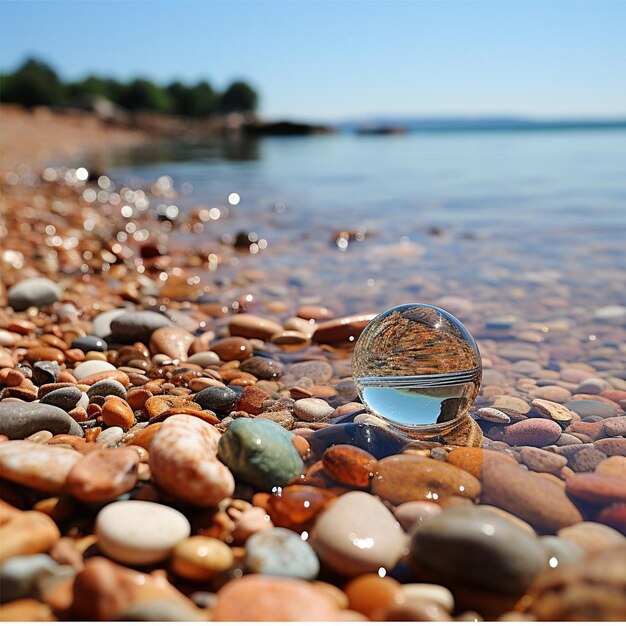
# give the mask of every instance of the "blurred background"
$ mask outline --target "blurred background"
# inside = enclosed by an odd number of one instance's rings
[[[30,165],[73,168],[106,175],[110,185],[144,188],[157,181],[176,192],[176,201],[152,203],[163,222],[191,215],[196,222],[178,232],[179,241],[216,241],[254,257],[254,267],[289,272],[293,284],[321,290],[344,285],[342,295],[353,308],[414,297],[429,275],[445,285],[445,291],[471,298],[477,283],[589,282],[580,297],[607,281],[615,288],[615,276],[600,269],[624,270],[625,255],[619,253],[626,236],[626,61],[626,2],[605,2],[254,1],[39,2],[26,0],[1,3],[3,172]]]

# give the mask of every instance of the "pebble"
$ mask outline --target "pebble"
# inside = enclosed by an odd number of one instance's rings
[[[353,491],[339,497],[317,517],[309,541],[323,564],[343,575],[354,576],[365,573],[376,572],[382,567],[390,571],[406,551],[406,539],[398,522],[378,498],[363,492]]]
[[[233,316],[230,320],[228,325],[229,331],[232,336],[238,336],[246,338],[255,338],[265,340],[269,339],[275,334],[283,331],[283,327],[279,324],[273,321],[255,315],[243,313]]]
[[[495,408],[489,407],[479,408],[476,412],[476,417],[485,421],[490,422],[504,424],[510,423],[510,417],[505,413]]]
[[[233,553],[227,544],[215,538],[198,535],[184,539],[174,547],[171,558],[171,569],[179,576],[192,581],[208,581],[225,572],[233,566],[234,562]]]
[[[367,487],[374,475],[374,470],[376,463],[375,457],[365,451],[354,446],[338,444],[327,449],[322,456],[322,461],[324,469],[331,479],[349,485],[357,487]]]
[[[493,591],[508,593],[520,593],[525,591],[535,575],[545,568],[547,563],[545,552],[538,540],[508,521],[492,513],[470,506],[455,506],[444,510],[441,514],[414,527],[411,536],[411,557],[414,562],[443,578],[447,582],[455,584],[466,584]]]
[[[219,440],[218,457],[230,469],[237,479],[244,481],[261,490],[271,491],[275,487],[282,487],[290,480],[300,475],[304,466],[303,461],[291,441],[292,437],[291,433],[275,423],[261,418],[238,418],[231,423],[228,429]]]
[[[626,437],[626,417],[611,417],[603,420],[602,425],[602,429],[605,436],[617,438],[618,437]]]
[[[111,324],[114,319],[129,312],[127,309],[113,309],[96,315],[92,321],[92,335],[102,338],[107,338],[111,333]]]
[[[54,544],[61,536],[57,526],[48,515],[37,511],[27,511],[16,515],[0,526],[0,564],[13,557],[42,553],[50,550]]]
[[[187,362],[199,365],[204,368],[209,368],[216,365],[220,364],[220,357],[213,351],[203,351],[192,354],[194,355],[188,357]]]
[[[97,437],[95,442],[103,444],[107,447],[115,447],[121,441],[124,436],[124,431],[121,427],[117,426],[113,426],[102,431]]]
[[[543,417],[552,419],[562,424],[567,424],[577,417],[577,415],[559,403],[543,399],[534,399],[530,407],[537,413]]]
[[[23,280],[17,283],[10,288],[7,293],[7,297],[8,305],[16,311],[23,311],[32,306],[41,307],[52,304],[60,300],[62,296],[62,290],[58,284],[46,278],[40,277]]]
[[[150,340],[150,349],[153,354],[164,354],[175,360],[184,361],[188,359],[188,351],[195,338],[191,333],[182,328],[174,326],[170,327],[157,328],[151,335]]]
[[[79,381],[86,378],[105,372],[111,372],[116,370],[115,366],[107,362],[96,360],[92,360],[90,361],[86,361],[76,366],[73,372],[74,377]]]
[[[607,382],[601,379],[592,377],[583,380],[575,391],[576,394],[590,394],[597,395],[602,393],[608,386]]]
[[[68,493],[77,499],[84,502],[99,502],[112,500],[130,491],[135,485],[138,479],[139,456],[136,451],[130,448],[116,448],[112,449],[94,450],[78,461],[69,472],[66,483],[66,489]]]
[[[40,404],[55,406],[65,411],[69,411],[76,407],[76,406],[81,399],[82,393],[77,387],[66,387],[54,390],[44,395],[40,400]]]
[[[108,427],[117,426],[125,430],[127,430],[133,426],[135,422],[135,417],[132,409],[125,400],[116,396],[110,396],[105,402],[102,407],[102,420]]]
[[[414,524],[418,524],[439,514],[442,510],[441,506],[433,502],[417,501],[409,501],[396,506],[393,510],[394,515],[401,525],[404,530],[408,532],[412,528]]]
[[[138,341],[147,344],[149,343],[152,333],[159,328],[168,327],[173,325],[169,319],[160,313],[152,311],[134,311],[130,312],[125,312],[121,315],[115,317],[111,320],[110,325],[111,332],[115,339],[121,342],[130,343]]]
[[[507,464],[505,468],[500,462],[491,460],[484,463],[482,478],[482,487],[481,502],[494,505],[509,512],[530,524],[538,531],[553,532],[581,521],[582,517],[579,511],[567,497],[562,487],[548,479],[539,476],[518,466]]]
[[[502,395],[498,396],[491,397],[492,403],[492,408],[505,409],[510,409],[521,414],[527,414],[530,410],[531,406],[527,402],[520,398],[513,396]]]
[[[585,554],[590,555],[596,554],[605,550],[618,549],[626,547],[626,537],[619,532],[603,524],[585,521],[560,530],[558,534],[559,537],[579,547]]]
[[[578,561],[585,556],[585,552],[578,545],[558,536],[544,536],[539,538],[540,541],[543,545],[549,560],[550,567],[553,567]]]
[[[116,396],[125,400],[127,399],[127,392],[124,386],[119,381],[108,379],[95,382],[86,392],[89,399],[96,396],[106,397],[109,396]]]
[[[617,407],[602,401],[594,400],[573,399],[565,404],[565,407],[573,411],[582,418],[594,415],[602,417],[612,417],[617,415],[618,408]]]
[[[96,517],[95,533],[98,540],[98,546],[103,553],[117,561],[124,564],[145,565],[156,563],[166,558],[171,552],[176,544],[190,535],[190,525],[184,515],[172,508],[154,502],[140,501],[120,501],[105,506]]]
[[[500,451],[484,449],[472,447],[460,447],[449,452],[446,458],[447,463],[451,464],[464,470],[476,478],[481,479],[485,464],[498,461],[504,463],[516,465],[515,459],[510,455]]]
[[[539,387],[535,390],[532,393],[533,398],[559,403],[567,402],[571,398],[572,394],[570,391],[562,387],[554,385],[547,385]]]
[[[610,456],[610,457],[600,462],[595,469],[595,473],[600,475],[616,477],[617,478],[622,478],[626,476],[626,456]]]
[[[335,409],[324,400],[320,398],[305,398],[296,401],[293,408],[297,418],[303,421],[312,422],[324,422],[333,414]]]
[[[279,361],[258,356],[252,356],[244,361],[240,366],[240,370],[251,374],[260,380],[274,380],[281,377],[283,370],[283,366]]]
[[[374,469],[375,475],[372,485],[373,493],[395,505],[416,500],[428,500],[440,501],[451,496],[458,496],[471,499],[476,498],[480,493],[480,483],[474,476],[455,466],[438,460],[405,454],[386,457],[379,461]]]
[[[451,592],[447,588],[437,584],[419,583],[411,583],[401,585],[401,592],[404,597],[413,600],[418,600],[431,602],[440,606],[449,613],[452,613],[454,609],[454,598]]]
[[[377,574],[364,574],[355,578],[348,583],[344,590],[348,598],[350,609],[366,616],[369,620],[378,621],[383,619],[388,608],[401,597],[401,586],[396,580],[390,577],[381,577]]]
[[[593,319],[597,321],[606,322],[610,322],[615,321],[620,322],[626,319],[626,306],[616,305],[609,305],[599,308],[594,311]]]
[[[2,402],[0,406],[0,434],[6,435],[11,439],[23,439],[41,430],[47,430],[54,434],[67,434],[82,436],[83,430],[76,421],[60,408],[50,405],[38,403]]]
[[[187,415],[174,415],[166,419],[160,429],[154,436],[149,448],[149,463],[153,478],[156,483],[177,498],[197,506],[210,506],[233,494],[235,486],[232,474],[217,458],[218,443],[220,439],[220,433],[211,425],[193,416]]]
[[[84,457],[78,451],[58,446],[52,446],[23,441],[12,441],[0,444],[0,469],[3,479],[12,481],[23,486],[53,493],[61,493],[64,489],[67,477],[74,464]]]
[[[165,600],[155,597],[155,599],[132,602],[126,607],[119,617],[119,622],[197,622],[202,617],[198,611],[194,610],[189,606],[180,602],[169,600]]]
[[[556,423],[548,419],[542,418],[530,418],[505,427],[505,442],[512,446],[532,446],[541,447],[549,445],[556,442],[559,438],[561,434],[561,427]]]
[[[243,361],[251,356],[253,350],[252,345],[249,340],[241,337],[227,337],[211,344],[211,351],[217,354],[220,359],[226,362],[234,360]]]
[[[365,328],[375,316],[375,314],[364,314],[350,316],[332,320],[318,324],[313,334],[312,339],[315,343],[320,343],[334,345],[356,341]]]
[[[299,382],[303,378],[308,379],[314,384],[322,384],[328,382],[332,377],[333,372],[330,364],[323,361],[305,361],[289,365],[286,369],[283,376],[283,383],[287,386],[292,386]]]
[[[216,601],[212,608],[212,621],[234,621],[238,622],[261,621],[273,622],[306,621],[336,621],[339,615],[336,605],[330,597],[310,583],[300,580],[251,574],[231,581],[218,590]]]
[[[203,409],[212,411],[220,418],[224,417],[234,409],[240,396],[235,390],[225,386],[212,386],[206,388],[195,394],[194,401],[200,405]]]
[[[568,466],[575,472],[593,472],[599,463],[606,459],[607,455],[599,449],[589,446],[591,447],[585,447],[575,453],[573,457],[568,460]]]
[[[567,459],[560,455],[539,448],[529,447],[525,447],[520,450],[521,461],[530,469],[537,472],[545,472],[559,476],[561,469],[567,465]]]
[[[91,351],[100,352],[106,352],[108,349],[108,343],[103,339],[94,335],[85,335],[87,336],[77,337],[71,341],[71,348],[76,348],[81,350],[86,354]]]
[[[310,580],[314,579],[319,571],[319,561],[310,545],[297,533],[285,528],[273,528],[253,534],[246,542],[245,547],[246,552],[244,564],[247,572],[258,574]]]
[[[47,572],[54,573],[59,567],[59,563],[46,554],[37,554],[33,555],[12,557],[0,564],[0,600],[2,604],[18,599],[35,596],[36,592],[37,578]]]
[[[579,473],[568,478],[566,482],[566,488],[567,494],[571,497],[588,502],[600,504],[609,504],[615,502],[626,502],[626,475],[619,477],[605,475],[595,472],[593,473]]]

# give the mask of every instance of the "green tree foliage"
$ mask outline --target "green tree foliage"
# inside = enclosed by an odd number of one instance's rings
[[[235,81],[228,87],[222,95],[220,101],[220,108],[223,112],[246,111],[251,111],[256,109],[258,98],[256,91],[249,85],[242,81]]]
[[[247,111],[256,109],[258,97],[254,89],[243,81],[235,81],[220,95],[206,80],[188,86],[178,81],[164,87],[144,78],[137,78],[125,84],[114,79],[91,75],[82,80],[63,84],[53,69],[39,60],[30,59],[12,74],[0,75],[0,99],[5,102],[13,102],[28,107],[41,105],[54,106],[74,103],[84,98],[103,97],[130,111],[152,111],[160,113],[172,113],[181,116],[199,118],[211,116],[219,112]]]
[[[13,75],[3,76],[0,94],[2,101],[19,103],[27,107],[42,105],[53,106],[62,104],[64,97],[64,89],[57,75],[53,69],[44,63],[35,59],[28,59]]]

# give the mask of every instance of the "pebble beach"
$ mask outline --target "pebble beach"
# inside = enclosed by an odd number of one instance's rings
[[[557,244],[539,232],[531,255],[522,242],[484,231],[426,229],[421,239],[389,241],[354,224],[295,241],[286,236],[267,241],[248,228],[233,199],[230,213],[199,204],[181,209],[183,192],[167,175],[132,185],[72,154],[42,159],[25,143],[5,156],[1,172],[3,204],[0,225],[0,450],[2,497],[0,509],[0,617],[7,621],[495,621],[626,620],[626,261],[617,238],[604,243],[565,233]],[[482,358],[482,385],[463,428],[447,436],[413,439],[365,410],[351,375],[355,341],[375,314],[406,301],[439,305],[460,319],[476,339]],[[275,227],[276,212],[256,219]]]

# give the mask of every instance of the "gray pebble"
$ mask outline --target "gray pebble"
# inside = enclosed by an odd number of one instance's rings
[[[4,603],[23,598],[33,597],[36,589],[37,578],[44,573],[53,572],[60,567],[59,563],[46,554],[37,554],[26,556],[20,556],[8,559],[0,567],[0,602]]]
[[[33,381],[35,385],[40,386],[47,384],[55,383],[60,372],[60,365],[55,361],[38,361],[33,364],[32,369],[33,374],[32,375]]]
[[[40,307],[54,303],[61,299],[62,292],[60,286],[56,283],[46,278],[37,277],[23,280],[13,286],[8,290],[7,297],[9,306],[16,311],[23,311],[32,306]]]
[[[118,381],[111,379],[106,379],[97,382],[92,385],[87,392],[87,396],[91,399],[92,397],[99,396],[105,397],[111,395],[119,397],[123,399],[127,399],[127,392],[124,386]]]
[[[124,432],[122,428],[117,426],[113,426],[103,430],[97,437],[95,442],[104,443],[106,447],[115,447],[122,439],[124,435]]]
[[[110,325],[112,334],[115,339],[122,342],[131,343],[138,341],[148,344],[150,337],[154,331],[160,328],[172,326],[172,322],[162,314],[152,311],[132,311],[116,317],[112,320]]]
[[[62,409],[48,404],[34,403],[8,402],[10,403],[0,403],[0,434],[6,435],[11,439],[24,439],[40,430],[47,430],[55,434],[69,434],[83,437],[83,430],[77,422]]]
[[[317,576],[319,569],[319,561],[311,546],[295,532],[284,528],[274,528],[254,533],[247,541],[245,545],[246,550],[245,567],[248,572],[259,574],[311,580]]]
[[[241,363],[240,370],[251,374],[260,380],[269,380],[278,379],[282,374],[283,368],[282,364],[275,360],[257,356],[252,356]]]
[[[571,542],[556,536],[544,536],[539,538],[548,556],[550,567],[556,567],[565,564],[577,561],[584,557],[585,553],[579,546]]]
[[[64,387],[62,388],[53,390],[44,395],[40,400],[40,403],[55,406],[65,411],[69,411],[76,407],[78,403],[81,399],[82,393],[77,387]]]

